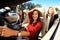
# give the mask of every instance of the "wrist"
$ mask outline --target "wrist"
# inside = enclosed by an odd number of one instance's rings
[[[14,31],[13,37],[14,36],[18,36],[18,31]]]
[[[18,36],[21,36],[21,32],[18,32]]]

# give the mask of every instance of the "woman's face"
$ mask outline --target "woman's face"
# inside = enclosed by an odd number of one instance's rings
[[[54,9],[53,8],[49,8],[49,11],[48,11],[50,15],[53,15],[54,13]]]
[[[36,11],[34,11],[32,16],[33,18],[33,20],[37,20],[38,16],[38,12]]]
[[[20,10],[20,15],[22,15],[22,10]]]

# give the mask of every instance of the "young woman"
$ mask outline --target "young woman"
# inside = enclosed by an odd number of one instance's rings
[[[25,17],[24,14],[23,10],[20,10],[19,15],[19,19],[17,19],[21,22],[18,23],[22,23]]]
[[[42,27],[42,22],[40,20],[41,12],[35,9],[34,11],[33,9],[33,11],[30,17],[31,17],[30,22],[30,23],[27,28],[26,31],[21,31],[21,32],[7,28],[4,28],[2,32],[1,36],[7,37],[14,36],[21,36],[25,37],[25,36],[30,38],[30,40],[38,40],[38,35]]]
[[[49,30],[54,23],[55,19],[59,17],[58,16],[56,13],[55,15],[56,11],[53,7],[49,7],[48,12],[47,16],[46,14],[47,21],[47,25],[48,23],[47,28],[47,32]]]

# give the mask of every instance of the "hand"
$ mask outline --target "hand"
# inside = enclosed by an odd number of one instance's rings
[[[1,36],[8,37],[13,36],[17,36],[18,31],[10,29],[11,28],[5,27],[4,27],[2,31],[2,32]]]
[[[0,36],[2,33],[2,28],[0,28]]]
[[[3,26],[0,26],[0,36],[2,33]]]

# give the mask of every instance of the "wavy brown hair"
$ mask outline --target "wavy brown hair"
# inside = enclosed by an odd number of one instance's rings
[[[38,13],[38,17],[36,21],[39,22],[40,20],[40,16],[41,18],[42,14],[39,10],[35,9],[34,9],[31,14],[30,18],[31,18],[30,20],[30,24],[32,24],[34,20],[32,16],[34,11],[37,11]]]

